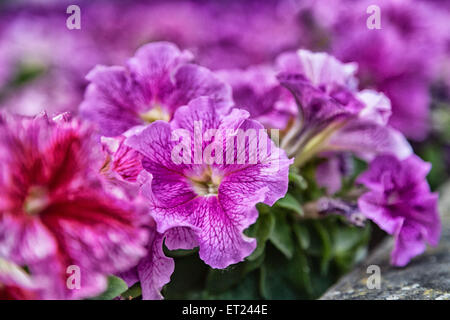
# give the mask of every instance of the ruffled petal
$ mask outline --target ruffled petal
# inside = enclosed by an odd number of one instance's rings
[[[153,97],[152,91],[144,88],[136,79],[132,78],[125,68],[116,66],[110,67],[98,66],[88,74],[87,79],[91,82],[87,89],[84,100],[80,106],[80,112],[81,116],[97,124],[102,135],[107,136],[117,136],[123,133],[131,127],[142,124],[142,119],[138,117],[141,112],[146,112]]]
[[[327,149],[334,150],[350,151],[355,153],[362,158],[369,161],[379,154],[390,154],[394,155],[400,159],[405,159],[413,153],[411,146],[403,135],[398,131],[390,127],[380,125],[375,122],[362,120],[352,120],[339,130],[332,135],[329,139]]]

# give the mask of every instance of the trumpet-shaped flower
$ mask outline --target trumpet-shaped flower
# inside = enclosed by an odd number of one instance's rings
[[[145,244],[148,233],[142,227],[144,220],[143,212],[129,202],[115,197],[105,191],[99,173],[103,159],[102,154],[90,138],[92,131],[76,121],[67,121],[63,116],[53,121],[44,116],[34,118],[23,118],[11,117],[6,120],[2,119],[0,127],[0,183],[2,191],[0,198],[0,256],[21,266],[27,266],[32,274],[38,276],[47,276],[50,280],[43,298],[79,298],[96,295],[106,288],[106,275],[125,270],[134,265],[146,253]],[[80,287],[72,290],[66,285],[67,276],[66,271],[69,266],[79,267]]]
[[[188,103],[191,99],[201,96],[208,96],[216,101],[216,107],[220,109],[227,109],[231,104],[231,88],[215,76],[212,72],[205,68],[191,63],[192,55],[188,52],[179,50],[175,45],[163,42],[147,44],[140,48],[128,62],[126,67],[114,66],[110,67],[98,66],[88,74],[87,79],[91,82],[87,89],[84,102],[80,105],[80,112],[82,116],[98,124],[101,134],[105,136],[118,136],[134,126],[146,124],[158,120],[170,120],[177,108]]]
[[[282,145],[290,154],[297,154],[296,163],[300,164],[320,152],[327,151],[350,151],[365,159],[372,159],[376,154],[391,153],[401,158],[409,156],[412,152],[411,147],[402,134],[386,124],[390,114],[390,102],[384,95],[371,90],[357,91],[355,77],[356,65],[342,63],[326,53],[313,53],[303,50],[293,53],[287,53],[280,56],[277,63],[282,72],[279,76],[280,83],[288,88],[294,96],[300,110],[298,121],[287,135]]]
[[[191,101],[189,105],[177,109],[172,122],[156,121],[139,133],[127,139],[126,144],[141,153],[144,157],[142,163],[145,170],[152,174],[153,179],[144,185],[142,191],[149,201],[152,214],[157,224],[158,232],[163,233],[174,228],[182,228],[183,232],[167,238],[166,245],[170,249],[199,247],[200,258],[214,268],[224,268],[231,264],[241,261],[253,251],[257,241],[243,236],[243,231],[256,220],[258,213],[255,206],[259,201],[271,205],[286,193],[288,185],[288,167],[291,162],[282,151],[270,139],[262,125],[253,120],[248,120],[249,115],[247,111],[234,108],[227,116],[220,113],[213,99],[203,97]],[[267,146],[264,152],[258,152],[257,148]]]
[[[370,190],[358,199],[359,208],[366,217],[374,221],[379,227],[395,237],[395,245],[391,255],[391,264],[398,266],[404,266],[415,256],[420,254],[426,249],[426,242],[432,245],[438,245],[440,234],[440,219],[437,207],[438,195],[431,192],[425,178],[431,166],[414,155],[402,161],[391,155],[385,155],[376,157],[370,164],[369,169],[356,180]]]
[[[298,112],[292,95],[283,87],[280,84],[276,77],[276,70],[269,66],[262,65],[247,68],[246,70],[236,69],[217,71],[217,75],[231,86],[233,90],[233,99],[236,107],[249,111],[251,118],[258,121],[268,128],[285,129],[289,122]]]

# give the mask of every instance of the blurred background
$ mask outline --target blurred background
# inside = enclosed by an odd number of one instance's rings
[[[417,152],[426,160],[433,162],[433,170],[429,178],[434,188],[448,177],[450,128],[449,94],[450,80],[450,2],[442,0],[408,0],[362,1],[350,0],[320,1],[305,0],[185,1],[168,0],[160,1],[122,1],[106,0],[84,1],[46,0],[1,0],[0,6],[0,107],[20,114],[33,115],[44,109],[51,113],[76,110],[82,98],[86,84],[85,75],[96,64],[122,64],[144,43],[164,40],[174,42],[182,48],[191,50],[199,63],[212,69],[243,68],[253,65],[272,62],[280,52],[302,48],[317,51],[327,51],[345,62],[356,61],[359,66],[360,88],[374,88],[383,92],[391,99],[393,110],[391,124],[402,131],[412,142]],[[67,6],[77,4],[81,10],[81,30],[66,28]],[[369,15],[366,10],[372,4],[379,5],[381,13],[381,29],[367,29],[366,22]]]

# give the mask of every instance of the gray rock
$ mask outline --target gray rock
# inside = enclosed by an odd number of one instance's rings
[[[386,239],[366,260],[350,273],[342,278],[321,297],[322,300],[345,300],[350,299],[357,300],[402,300],[406,299],[423,300],[435,299],[440,300],[450,300],[450,181],[440,191],[440,212],[442,216],[442,234],[439,246],[435,248],[430,248],[422,255],[414,259],[405,267],[401,268],[390,266],[389,259],[393,243],[392,239]],[[379,289],[373,287],[373,272],[366,269],[372,265],[378,266],[380,271]]]

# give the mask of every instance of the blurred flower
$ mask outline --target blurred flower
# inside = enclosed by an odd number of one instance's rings
[[[205,68],[189,63],[191,56],[189,52],[182,52],[173,44],[160,42],[146,45],[139,49],[134,57],[128,61],[127,68],[114,66],[110,67],[98,66],[86,76],[91,82],[87,89],[86,97],[80,107],[80,115],[98,124],[102,135],[109,136],[118,136],[134,126],[150,123],[156,120],[170,120],[178,107],[185,105],[192,99],[201,96],[210,96],[215,100],[217,109],[227,109],[231,104],[231,90],[228,85],[219,80],[212,72]]]
[[[356,226],[361,227],[365,226],[366,219],[359,209],[356,203],[352,203],[341,199],[336,199],[325,197],[321,197],[317,202],[317,208],[319,215],[325,216],[331,214],[344,216],[343,217],[350,223]]]
[[[317,166],[316,171],[315,178],[318,185],[325,188],[328,194],[333,194],[337,192],[341,189],[342,185],[342,181],[343,177],[349,176],[353,170],[353,160],[350,154],[346,152],[336,153],[331,153],[329,152],[321,154],[321,157],[327,156],[326,157],[325,161],[321,163]]]
[[[53,121],[44,116],[40,116],[34,119],[3,115],[0,130],[0,163],[1,169],[0,184],[3,191],[0,197],[0,256],[20,265],[26,265],[34,276],[47,276],[49,283],[42,298],[83,298],[101,293],[106,287],[106,275],[127,269],[137,262],[145,253],[146,232],[141,227],[146,219],[140,209],[127,201],[116,198],[103,190],[99,172],[103,158],[93,139],[89,138],[93,132],[75,120],[70,121],[63,115]],[[81,271],[81,288],[77,290],[69,290],[66,286],[66,268],[71,265],[79,266]]]
[[[190,248],[198,244],[200,257],[213,268],[224,268],[231,264],[241,261],[255,249],[256,241],[245,237],[242,232],[256,220],[258,213],[255,206],[259,201],[271,205],[286,193],[288,185],[288,168],[291,161],[287,159],[283,151],[279,150],[265,133],[259,139],[260,145],[265,138],[271,154],[261,156],[255,164],[250,163],[240,164],[236,162],[239,152],[235,153],[237,144],[232,145],[232,153],[227,153],[227,162],[223,161],[223,154],[215,149],[215,159],[210,165],[202,158],[200,162],[196,160],[178,164],[172,160],[172,152],[179,142],[171,140],[172,130],[180,129],[187,133],[193,142],[212,128],[220,132],[252,129],[261,130],[263,126],[252,120],[247,120],[249,113],[243,110],[234,109],[227,115],[222,115],[216,106],[216,102],[209,98],[203,97],[191,101],[189,105],[178,109],[170,123],[159,121],[154,122],[138,134],[127,139],[126,144],[143,154],[143,168],[152,174],[153,180],[143,186],[143,193],[148,199],[160,234],[174,227],[186,227],[194,241]],[[212,145],[217,148],[223,141],[215,135]],[[199,145],[203,155],[210,147],[206,142]],[[183,138],[182,144],[190,152],[193,146]],[[248,149],[246,144],[249,154],[249,159],[257,154],[257,150]],[[195,129],[196,123],[201,123],[200,133]],[[226,137],[222,132],[221,137]]]
[[[84,76],[101,58],[100,52],[90,37],[85,32],[73,32],[65,27],[66,21],[65,8],[57,10],[39,8],[33,9],[28,7],[24,9],[5,10],[0,17],[4,22],[0,37],[0,90],[3,108],[9,111],[24,115],[35,115],[44,110],[54,114],[64,111],[75,111],[82,98],[83,89],[85,84]]]
[[[150,235],[147,247],[147,255],[141,259],[137,265],[128,271],[118,274],[127,284],[130,287],[139,281],[140,283],[142,291],[142,298],[145,300],[158,300],[163,298],[160,292],[164,285],[170,282],[170,277],[174,270],[175,265],[173,259],[166,257],[163,251],[163,246],[164,236],[156,231],[156,226],[152,226],[149,230]]]
[[[383,155],[376,158],[371,162],[368,170],[359,176],[357,182],[367,187],[369,191],[360,197],[358,201],[359,208],[366,217],[372,220],[382,229],[395,237],[395,245],[391,255],[391,264],[398,266],[404,266],[415,256],[421,254],[426,248],[425,241],[434,246],[438,245],[440,234],[440,219],[437,207],[438,194],[430,192],[426,177],[431,167],[429,163],[425,163],[421,159],[414,155],[402,161],[393,156]]]
[[[337,9],[339,13],[338,18],[329,28],[331,35],[331,52],[343,61],[353,61],[358,63],[359,69],[358,73],[363,87],[371,87],[383,92],[387,95],[392,102],[393,114],[389,123],[413,140],[422,140],[426,137],[429,127],[429,107],[430,101],[429,88],[433,80],[437,79],[439,71],[438,67],[444,53],[445,42],[448,37],[447,27],[448,15],[443,19],[441,10],[424,2],[408,0],[384,0],[375,2],[380,7],[381,17],[381,29],[367,29],[366,24],[367,17],[366,8],[374,1],[355,1],[347,0],[339,2]]]
[[[279,83],[276,77],[276,71],[269,66],[262,65],[248,68],[244,70],[238,69],[232,69],[217,71],[215,72],[222,80],[231,85],[233,92],[233,99],[236,107],[249,111],[251,118],[257,120],[268,128],[276,128],[282,130],[286,128],[290,119],[297,114],[297,109],[292,95],[284,88]]]
[[[141,171],[143,170],[141,162],[142,158],[141,154],[124,144],[126,138],[125,134],[117,137],[103,137],[101,138],[104,149],[107,155],[107,158],[102,168],[102,172],[114,176],[117,174],[124,180],[130,182],[136,182]]]
[[[38,292],[38,286],[29,274],[28,274],[20,267],[13,263],[0,258],[0,300],[33,300],[39,297]]]

